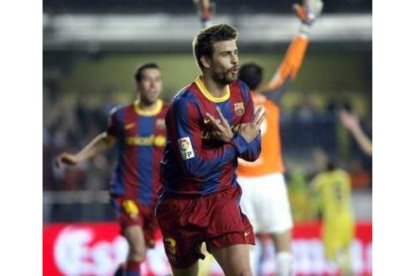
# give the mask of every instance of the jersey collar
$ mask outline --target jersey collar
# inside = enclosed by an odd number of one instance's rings
[[[139,100],[134,101],[134,107],[135,111],[138,115],[145,116],[154,116],[158,114],[161,111],[163,103],[161,99],[158,99],[155,104],[155,107],[151,110],[144,110],[139,107]]]
[[[221,97],[214,97],[208,90],[204,84],[204,83],[201,76],[198,76],[195,82],[197,86],[203,95],[209,100],[216,103],[224,102],[230,98],[230,90],[229,85],[226,85],[225,88],[225,94]]]

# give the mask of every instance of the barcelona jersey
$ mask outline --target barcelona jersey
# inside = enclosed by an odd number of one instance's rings
[[[200,76],[194,82],[177,93],[169,106],[166,117],[167,135],[167,143],[160,170],[164,194],[205,195],[224,190],[237,184],[235,171],[238,163],[238,157],[248,161],[253,161],[259,156],[261,148],[260,134],[249,144],[237,131],[240,124],[251,122],[254,118],[254,105],[247,85],[239,81],[226,86],[224,96],[220,97],[213,97],[205,86]],[[210,113],[214,118],[219,118],[216,107],[219,107],[223,115],[235,133],[231,142],[225,143],[216,139],[212,133],[213,127],[205,113]]]
[[[139,108],[138,102],[122,107],[115,109],[111,112],[107,134],[117,138],[118,159],[117,164],[112,177],[110,190],[111,196],[121,196],[127,198],[136,200],[141,204],[149,206],[155,203],[160,186],[159,179],[159,165],[166,142],[165,114],[168,107],[159,99],[153,111],[146,111]]]

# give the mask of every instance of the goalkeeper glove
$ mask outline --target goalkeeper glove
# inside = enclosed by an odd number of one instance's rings
[[[303,1],[302,5],[298,4],[293,4],[293,8],[295,11],[297,16],[301,21],[302,23],[307,25],[310,26],[313,24],[317,17],[319,17],[321,13],[323,8],[323,4],[322,0],[303,0]]]

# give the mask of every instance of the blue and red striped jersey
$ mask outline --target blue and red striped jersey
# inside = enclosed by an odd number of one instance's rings
[[[237,167],[237,157],[253,162],[259,156],[261,148],[260,134],[250,144],[240,135],[236,131],[241,123],[252,122],[254,115],[254,107],[248,86],[240,81],[234,82],[226,87],[225,95],[219,98],[213,97],[204,85],[203,80],[199,76],[195,82],[184,88],[174,97],[168,109],[166,117],[167,137],[167,142],[160,168],[163,194],[205,195],[224,190],[233,185],[237,185],[235,171]],[[220,107],[222,113],[236,134],[230,143],[225,143],[212,138],[212,126],[206,116],[207,112],[218,118],[217,106]]]
[[[158,99],[154,111],[146,111],[139,109],[138,102],[123,107],[117,108],[111,112],[107,133],[117,138],[118,161],[112,176],[110,191],[112,196],[121,196],[136,200],[141,204],[148,205],[154,205],[160,188],[159,173],[159,164],[162,158],[166,140],[165,116],[168,106]]]

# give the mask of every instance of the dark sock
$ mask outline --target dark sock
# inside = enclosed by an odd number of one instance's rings
[[[120,264],[118,268],[115,272],[114,276],[125,276],[126,271],[125,270],[125,264]]]
[[[126,276],[139,276],[141,275],[140,270],[140,266],[141,262],[133,261],[128,261],[126,267]]]

